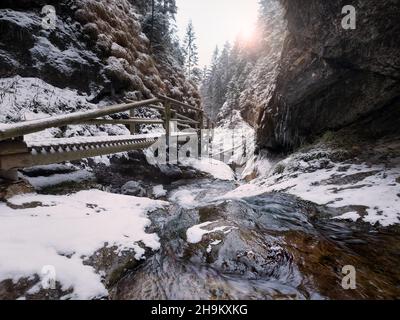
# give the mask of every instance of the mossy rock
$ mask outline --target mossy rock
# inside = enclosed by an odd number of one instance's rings
[[[282,173],[284,172],[286,168],[285,165],[280,163],[279,165],[278,163],[274,169],[274,175],[284,174]]]

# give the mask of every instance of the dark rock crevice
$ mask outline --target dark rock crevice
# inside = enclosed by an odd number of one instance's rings
[[[399,74],[400,67],[398,35],[400,31],[396,18],[400,13],[400,3],[392,1],[353,1],[352,5],[357,9],[357,30],[344,30],[341,25],[343,6],[350,4],[340,0],[326,2],[316,0],[304,2],[296,1],[284,1],[289,32],[284,45],[276,87],[271,99],[265,107],[259,118],[258,141],[260,147],[276,151],[290,151],[330,130],[337,130],[360,123],[366,118],[377,117],[389,117],[398,122],[397,110],[399,106],[400,87]],[[374,125],[374,131],[383,135],[388,133],[387,127]]]

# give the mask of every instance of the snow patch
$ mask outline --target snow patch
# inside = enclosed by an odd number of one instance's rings
[[[196,202],[196,198],[198,194],[199,191],[202,191],[202,189],[194,189],[188,190],[184,189],[180,189],[172,193],[172,195],[168,199],[172,202],[178,203],[182,208],[187,209],[191,209],[195,208],[198,204]]]
[[[104,247],[116,247],[117,252],[130,249],[135,251],[137,260],[142,258],[144,250],[138,246],[139,241],[152,250],[158,250],[160,246],[158,235],[145,233],[145,229],[151,222],[147,217],[147,213],[167,205],[167,202],[135,197],[112,194],[96,190],[89,190],[66,196],[53,196],[33,194],[14,197],[8,201],[14,206],[25,206],[25,209],[12,209],[4,203],[0,203],[0,280],[11,279],[15,281],[23,277],[28,277],[41,274],[42,267],[50,265],[55,267],[57,280],[61,285],[63,290],[73,289],[72,299],[89,299],[108,295],[102,281],[101,276],[91,267],[83,264],[83,260]]]
[[[218,232],[224,232],[225,234],[231,232],[234,228],[235,227],[227,226],[222,226],[216,227],[211,230],[208,230],[202,229],[218,221],[210,221],[212,222],[207,222],[197,225],[194,226],[188,229],[186,233],[188,243],[195,244],[196,244],[201,242],[204,235],[213,233]]]
[[[206,251],[207,253],[211,253],[212,251],[213,246],[215,246],[219,245],[222,241],[220,240],[216,240],[212,242],[211,242],[207,248]]]
[[[50,176],[28,177],[24,177],[34,188],[39,190],[47,187],[54,186],[67,182],[73,182],[78,183],[83,181],[94,180],[94,174],[86,170],[80,170],[78,171],[69,173],[61,174],[54,174]]]
[[[190,159],[185,159],[181,161],[182,166],[183,165],[192,167],[198,170],[209,174],[213,176],[214,178],[222,180],[235,180],[235,175],[231,168],[226,164],[220,161],[210,158],[197,159],[193,158],[188,158]]]
[[[333,219],[340,220],[350,220],[354,222],[358,221],[361,217],[357,212],[349,212],[342,215],[335,217],[331,218]]]
[[[157,185],[159,186],[154,186],[153,189],[153,194],[155,198],[159,198],[163,197],[167,195],[167,191],[164,189],[163,185]]]

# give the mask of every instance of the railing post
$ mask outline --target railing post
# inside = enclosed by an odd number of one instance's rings
[[[4,170],[0,169],[0,178],[11,181],[18,181],[18,171],[15,169],[8,170]]]
[[[11,181],[18,181],[18,169],[2,169],[2,156],[11,156],[19,153],[24,154],[28,153],[28,148],[24,140],[24,136],[19,136],[4,141],[0,141],[0,178]]]
[[[204,128],[204,115],[202,110],[198,115],[197,119],[199,123],[197,128],[198,130],[197,135],[198,133],[198,158],[201,159],[202,157],[202,146],[203,148],[202,141],[202,131]]]
[[[131,123],[129,126],[130,131],[131,135],[134,135],[139,132],[137,130],[137,125],[135,123]],[[130,109],[129,111],[129,115],[131,119],[135,117],[135,109]]]
[[[170,142],[171,134],[170,129],[171,111],[171,106],[169,102],[168,101],[165,105],[165,121],[166,139],[166,162],[169,163],[170,159],[169,152],[170,154]]]

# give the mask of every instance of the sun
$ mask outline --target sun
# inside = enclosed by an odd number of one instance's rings
[[[240,28],[239,37],[240,41],[246,43],[252,42],[254,40],[255,32],[255,26],[248,24],[249,25],[244,25]]]

